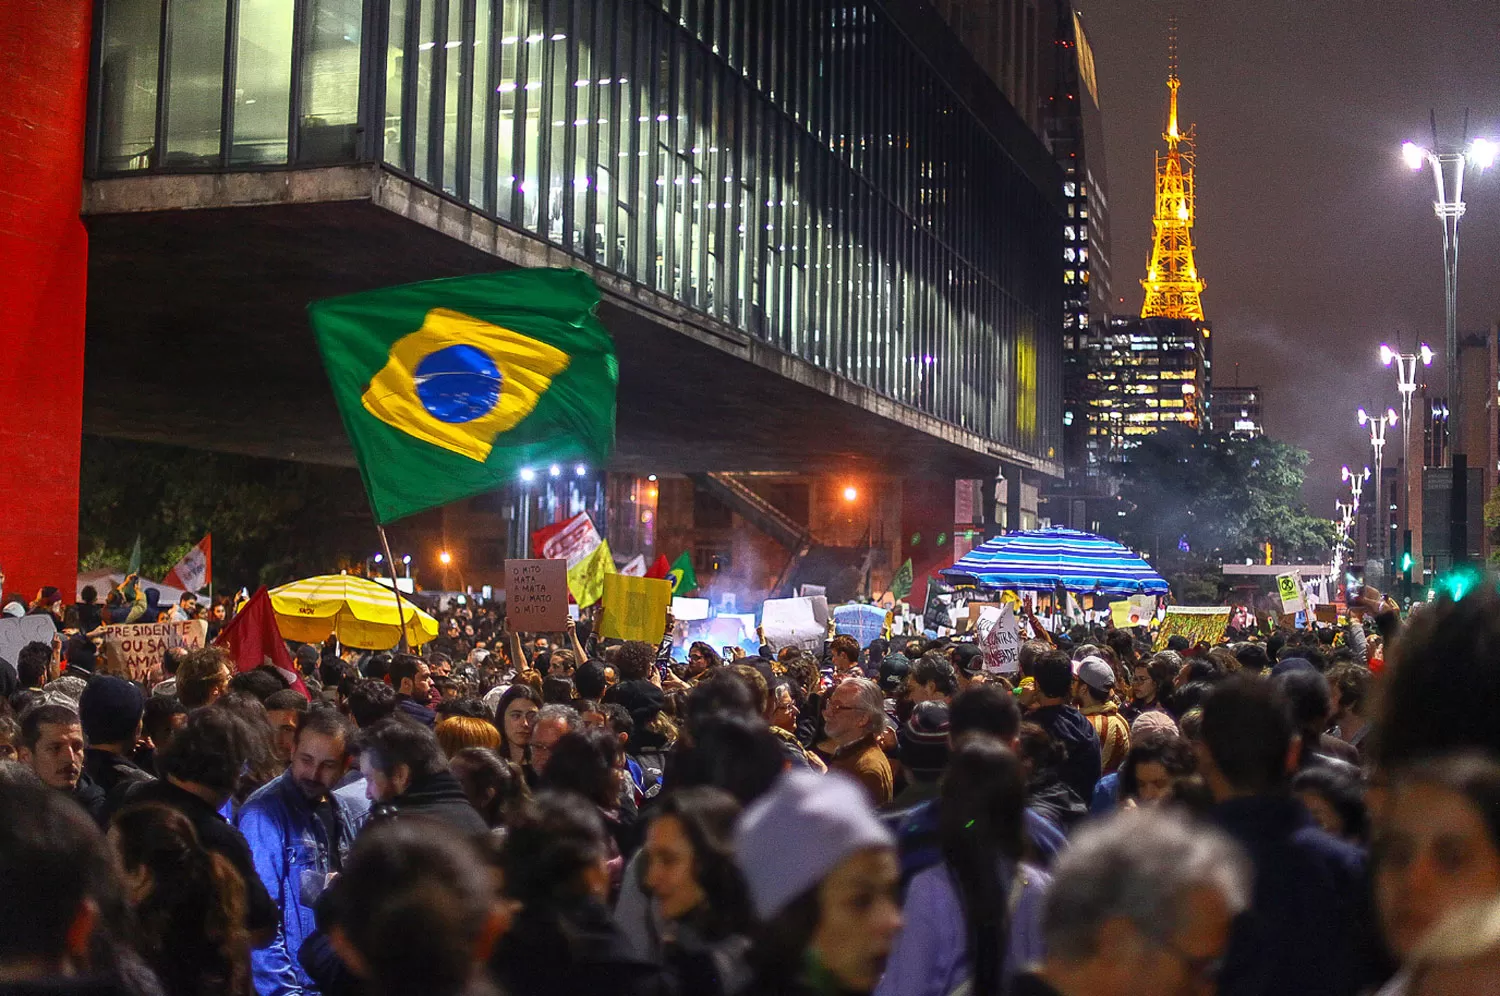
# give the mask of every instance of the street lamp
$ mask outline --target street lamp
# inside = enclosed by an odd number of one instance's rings
[[[1385,536],[1389,519],[1388,508],[1383,495],[1383,450],[1386,440],[1386,429],[1397,424],[1398,417],[1394,410],[1388,407],[1386,413],[1378,416],[1369,414],[1362,407],[1357,410],[1358,423],[1362,426],[1368,425],[1375,458],[1375,502],[1380,538],[1376,539],[1374,554],[1383,559],[1385,555]]]
[[[1458,224],[1465,211],[1462,190],[1465,171],[1470,166],[1482,170],[1494,165],[1500,147],[1493,141],[1481,137],[1468,144],[1467,149],[1434,151],[1408,141],[1402,147],[1402,155],[1407,166],[1415,171],[1431,165],[1436,187],[1435,213],[1443,225],[1444,280],[1445,284],[1445,355],[1448,401],[1451,415],[1447,428],[1452,479],[1450,514],[1450,556],[1455,565],[1467,558],[1467,463],[1461,436],[1461,380],[1458,363],[1457,303],[1458,253]],[[1433,145],[1437,146],[1437,132],[1434,114],[1432,127]]]
[[[1412,533],[1411,507],[1413,502],[1412,494],[1414,480],[1410,449],[1410,437],[1414,427],[1411,422],[1412,403],[1415,390],[1418,361],[1424,367],[1430,367],[1434,354],[1428,343],[1421,343],[1416,353],[1402,353],[1386,344],[1380,345],[1380,357],[1383,366],[1396,368],[1402,404],[1401,423],[1403,427],[1402,435],[1403,494],[1400,503],[1400,527],[1404,552],[1420,552],[1420,538]],[[1414,482],[1420,487],[1419,473]]]

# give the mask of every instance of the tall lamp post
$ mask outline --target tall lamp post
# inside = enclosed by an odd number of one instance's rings
[[[1358,424],[1369,427],[1371,444],[1374,451],[1375,467],[1374,475],[1376,520],[1379,525],[1375,546],[1374,555],[1383,561],[1387,551],[1386,533],[1389,529],[1389,511],[1383,490],[1383,448],[1386,443],[1386,429],[1397,424],[1398,417],[1394,410],[1388,407],[1385,414],[1376,416],[1368,413],[1362,407],[1357,410]]]
[[[1443,225],[1445,304],[1445,357],[1450,415],[1448,434],[1452,484],[1450,508],[1450,558],[1455,565],[1466,561],[1468,552],[1467,519],[1467,462],[1461,434],[1461,380],[1458,361],[1459,350],[1457,324],[1458,224],[1466,209],[1462,194],[1464,175],[1470,165],[1482,170],[1494,165],[1500,146],[1488,139],[1476,139],[1465,148],[1434,151],[1412,142],[1403,143],[1402,152],[1406,165],[1415,171],[1431,165],[1436,187],[1435,213]],[[1437,146],[1435,115],[1433,121],[1433,145]]]
[[[1418,363],[1425,367],[1430,367],[1434,353],[1426,343],[1421,343],[1416,353],[1401,353],[1384,343],[1380,347],[1381,364],[1388,368],[1395,366],[1402,406],[1401,425],[1403,480],[1399,516],[1403,555],[1420,554],[1420,538],[1412,529],[1413,485],[1418,489],[1422,486],[1420,470],[1414,476],[1411,458],[1411,434],[1415,428],[1411,420],[1412,401],[1417,384],[1416,380]],[[1421,561],[1421,556],[1408,560],[1403,556],[1402,577],[1405,593],[1409,598],[1412,566]]]
[[[1371,472],[1368,466],[1364,467],[1361,473],[1354,473],[1347,465],[1342,467],[1341,474],[1342,479],[1349,484],[1352,501],[1350,507],[1350,522],[1352,528],[1361,506],[1361,499],[1364,482],[1370,478]],[[1351,542],[1351,548],[1355,545]]]

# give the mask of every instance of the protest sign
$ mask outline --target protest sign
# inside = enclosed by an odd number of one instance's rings
[[[828,613],[826,597],[817,596],[766,600],[762,610],[762,626],[767,642],[778,649],[789,646],[817,652],[826,638]]]
[[[1111,625],[1118,629],[1129,628],[1149,624],[1154,616],[1156,599],[1152,596],[1132,596],[1127,599],[1109,603]]]
[[[977,624],[983,610],[987,608],[999,609],[1008,603],[1002,602],[994,602],[972,601],[967,604],[967,624],[966,629],[972,630],[977,629]]]
[[[883,636],[889,616],[886,610],[876,605],[850,603],[833,608],[833,616],[836,634],[848,634],[855,638],[863,648],[872,641]]]
[[[0,658],[13,666],[17,664],[19,651],[30,642],[42,642],[47,644],[50,649],[57,630],[51,615],[29,615],[17,618],[5,617],[0,619]]]
[[[1166,649],[1168,639],[1174,635],[1183,635],[1192,647],[1201,642],[1216,644],[1227,626],[1231,611],[1230,607],[1203,607],[1169,606],[1157,634],[1155,650]]]
[[[1018,655],[1020,641],[1018,620],[1011,606],[987,606],[979,612],[975,625],[976,639],[982,653],[985,670],[991,673],[1011,673],[1019,670]]]
[[[711,603],[708,598],[691,598],[674,596],[671,601],[671,611],[675,620],[681,622],[705,620],[709,618]]]
[[[619,574],[608,574],[603,577],[603,612],[599,630],[601,637],[628,640],[639,640],[654,644],[661,640],[666,626],[666,616],[672,601],[672,583],[664,579],[637,577]]]
[[[826,597],[826,586],[822,585],[804,584],[799,586],[798,594],[802,597],[815,597],[822,596]]]
[[[568,586],[567,563],[562,560],[517,559],[505,561],[507,606],[506,613],[508,624],[515,632],[562,632],[568,619]]]
[[[164,653],[168,648],[199,649],[206,645],[207,623],[202,620],[176,622],[119,624],[106,626],[104,642],[104,666],[101,671],[139,681],[143,680],[161,665]]]
[[[1298,575],[1294,573],[1277,574],[1278,592],[1284,614],[1302,611],[1306,607]]]
[[[1338,621],[1338,606],[1335,604],[1328,604],[1324,605],[1319,605],[1314,608],[1314,616],[1317,622],[1333,625],[1336,625]]]
[[[929,578],[923,614],[922,624],[925,629],[936,632],[943,628],[953,628],[953,621],[951,608],[953,588],[934,577]]]

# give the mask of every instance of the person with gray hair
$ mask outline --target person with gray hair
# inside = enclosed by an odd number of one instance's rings
[[[1172,996],[1214,992],[1216,976],[1229,942],[1233,919],[1249,905],[1252,872],[1247,857],[1229,836],[1167,810],[1130,810],[1080,830],[1054,867],[1042,914],[1042,931],[1047,957],[1029,973],[1016,978],[1012,996]]]
[[[885,726],[884,697],[878,685],[867,678],[847,678],[840,682],[828,696],[823,709],[825,739],[817,745],[817,751],[827,764],[830,772],[839,771],[860,781],[876,807],[885,805],[893,799],[893,773],[889,762],[879,744],[878,739]]]
[[[567,734],[578,731],[582,726],[581,717],[575,709],[567,705],[553,703],[544,705],[536,714],[531,738],[531,765],[537,775],[543,774],[548,761],[558,741]]]

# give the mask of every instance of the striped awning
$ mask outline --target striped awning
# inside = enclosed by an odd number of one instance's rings
[[[1049,591],[1061,587],[1078,594],[1093,593],[1106,595],[1167,594],[1169,586],[1143,559],[1116,541],[1060,526],[1036,531],[1007,534],[991,540],[974,549],[949,568],[940,572],[949,582],[999,590]]]

